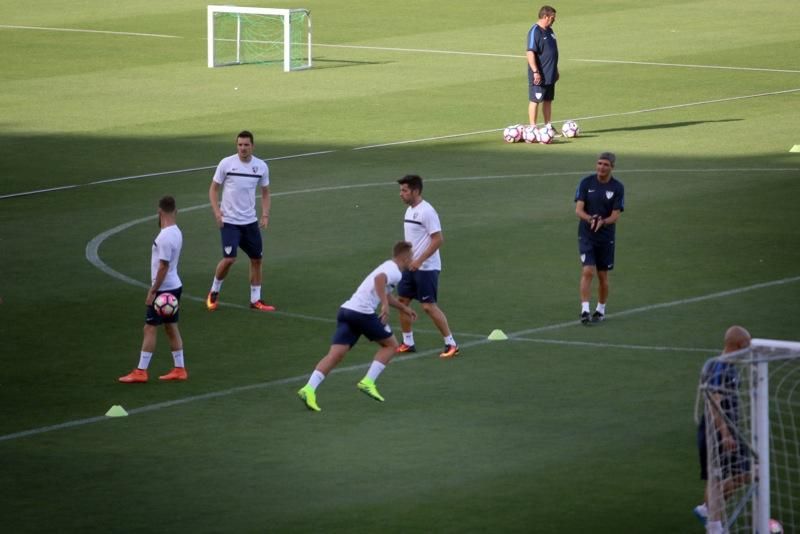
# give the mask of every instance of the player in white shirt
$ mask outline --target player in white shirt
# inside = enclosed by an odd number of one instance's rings
[[[212,285],[206,300],[208,310],[213,311],[217,309],[219,294],[224,280],[236,259],[238,247],[242,249],[250,259],[250,307],[260,311],[275,311],[274,307],[264,302],[261,297],[263,247],[260,229],[267,229],[271,204],[269,188],[269,169],[266,163],[253,155],[254,143],[253,133],[243,130],[237,137],[237,154],[223,159],[217,167],[209,189],[209,197],[213,213],[221,232],[223,258],[217,265]],[[256,216],[256,193],[260,186],[261,194],[261,218]],[[222,187],[222,203],[219,202],[219,192]]]
[[[441,269],[441,260],[439,250],[443,242],[442,229],[438,215],[433,206],[422,198],[423,179],[416,175],[408,175],[398,180],[401,200],[408,206],[404,219],[404,229],[405,239],[413,244],[413,258],[398,287],[398,296],[401,303],[408,305],[413,298],[420,302],[423,309],[431,318],[443,337],[445,346],[440,354],[440,358],[450,358],[459,354],[459,349],[454,339],[446,316],[437,304],[438,280]],[[398,352],[416,352],[411,322],[401,315],[400,319],[403,335],[403,342],[398,348]]]
[[[402,241],[395,244],[392,259],[385,261],[371,272],[363,281],[349,300],[341,305],[337,318],[337,326],[328,354],[320,360],[306,385],[296,393],[303,400],[307,408],[314,411],[321,411],[316,401],[316,389],[325,378],[341,361],[362,335],[380,345],[372,363],[364,378],[357,385],[358,389],[377,401],[385,401],[375,387],[375,381],[397,351],[397,342],[388,324],[389,306],[397,308],[410,321],[415,321],[416,315],[412,309],[398,301],[392,294],[392,290],[400,281],[402,276],[401,272],[412,262],[412,244]],[[380,314],[375,312],[380,304]]]
[[[155,311],[153,303],[157,296],[163,293],[171,293],[180,301],[182,283],[177,271],[182,245],[182,234],[176,222],[177,211],[175,199],[169,195],[159,199],[158,211],[160,231],[153,243],[151,255],[151,284],[146,297],[146,313],[141,352],[138,366],[130,373],[119,378],[120,383],[143,383],[148,381],[147,369],[156,347],[158,325],[163,325],[171,348],[174,364],[172,371],[159,377],[160,380],[186,380],[188,376],[184,363],[183,344],[178,326],[179,310],[171,317],[161,317]]]

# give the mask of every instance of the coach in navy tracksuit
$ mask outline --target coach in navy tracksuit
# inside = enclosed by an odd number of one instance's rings
[[[578,229],[579,251],[582,268],[580,287],[581,307],[580,321],[585,324],[603,321],[606,312],[605,308],[609,291],[608,273],[614,266],[616,222],[624,208],[624,185],[610,174],[615,166],[615,155],[610,152],[604,152],[599,155],[596,165],[596,174],[589,175],[580,182],[575,195],[576,214],[580,220]],[[599,281],[597,310],[590,316],[590,301],[591,286],[595,271]]]
[[[549,5],[541,6],[538,16],[539,20],[531,28],[528,33],[527,44],[527,53],[529,92],[529,122],[532,127],[536,125],[539,103],[543,103],[542,109],[545,127],[551,127],[551,113],[555,90],[555,83],[559,80],[558,63],[558,50],[556,36],[552,28],[556,18],[556,10]]]

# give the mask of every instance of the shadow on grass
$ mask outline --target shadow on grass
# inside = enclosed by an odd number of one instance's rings
[[[721,123],[742,121],[744,119],[722,119],[718,120],[690,121],[684,121],[669,123],[651,124],[635,126],[591,130],[592,132],[597,133],[624,132],[627,131],[639,131],[665,129],[686,127],[709,123]]]

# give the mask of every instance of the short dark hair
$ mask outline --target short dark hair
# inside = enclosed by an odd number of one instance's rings
[[[247,130],[243,130],[237,135],[237,139],[242,138],[247,138],[250,140],[251,144],[254,144],[254,138],[253,134],[249,131]]]
[[[393,257],[396,257],[407,252],[411,251],[412,247],[411,243],[407,241],[398,241],[393,248]]]
[[[159,209],[166,213],[174,213],[176,209],[176,202],[174,197],[168,195],[163,197],[159,200],[158,205]]]
[[[415,190],[421,193],[423,188],[423,183],[421,177],[417,175],[407,175],[396,181],[399,185],[407,185],[411,190]]]
[[[546,5],[545,5],[540,8],[538,15],[539,19],[541,19],[547,16],[551,16],[556,14],[556,10],[552,6]]]

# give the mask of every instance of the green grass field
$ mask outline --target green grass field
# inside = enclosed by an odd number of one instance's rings
[[[691,510],[701,499],[692,416],[699,368],[719,348],[725,327],[740,322],[759,338],[800,339],[799,155],[788,152],[799,141],[800,71],[795,2],[672,1],[649,4],[628,0],[556,4],[561,74],[554,111],[556,121],[578,118],[585,135],[548,146],[503,143],[499,132],[478,133],[527,120],[524,39],[540,5],[514,0],[498,4],[466,0],[448,6],[429,0],[390,3],[307,0],[314,17],[314,70],[285,74],[277,66],[206,67],[205,4],[196,0],[64,3],[38,0],[0,5],[0,353],[0,510],[3,532],[701,532]],[[440,299],[463,350],[457,360],[439,361],[441,339],[425,316],[416,324],[420,357],[396,361],[379,379],[386,403],[371,402],[354,388],[375,349],[363,340],[318,391],[322,414],[307,413],[294,395],[328,347],[337,308],[402,235],[402,213],[395,179],[412,171],[426,178],[425,196],[439,210],[445,234]],[[221,293],[227,306],[210,315],[201,304],[219,256],[219,238],[206,198],[213,165],[234,151],[235,132],[253,129],[260,158],[326,153],[271,161],[273,211],[266,239],[264,294],[282,313],[259,314],[243,309],[248,297],[246,264],[236,264]],[[156,202],[164,194],[176,195],[184,238],[181,271],[185,297],[180,317],[190,381],[127,387],[116,382],[138,359],[146,282]],[[578,269],[573,193],[601,150],[613,150],[628,199],[620,225],[608,321],[590,329],[576,324]],[[162,333],[150,376],[169,370],[172,362]],[[511,341],[487,343],[486,335],[497,327],[512,335]],[[128,418],[102,418],[113,403],[132,411]],[[19,26],[99,30],[103,33],[23,29]],[[414,140],[424,141],[365,149],[357,147]]]

